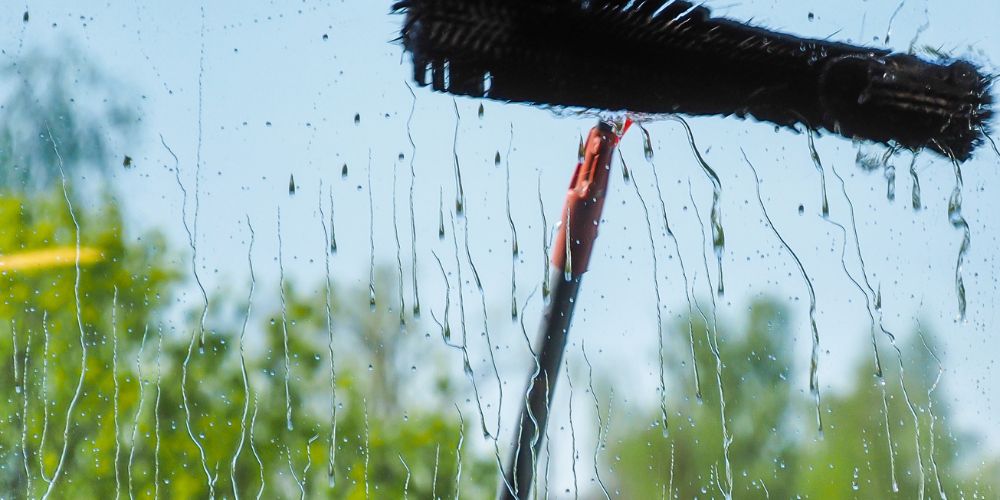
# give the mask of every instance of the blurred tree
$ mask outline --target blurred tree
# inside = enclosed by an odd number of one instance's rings
[[[946,398],[937,382],[938,366],[931,334],[913,335],[904,352],[906,395],[902,390],[896,352],[881,346],[888,420],[883,410],[881,380],[874,377],[871,363],[862,363],[856,370],[850,391],[829,393],[823,399],[824,436],[816,435],[813,399],[790,382],[792,337],[782,305],[762,300],[752,305],[744,332],[721,331],[718,335],[728,430],[733,439],[729,451],[735,498],[881,498],[896,494],[905,499],[923,495],[962,497],[989,497],[997,493],[996,477],[985,467],[970,467],[946,410]],[[693,371],[683,355],[689,352],[688,345],[672,345],[668,379],[675,381],[668,399],[669,431],[665,436],[654,412],[640,412],[638,420],[621,423],[610,441],[614,488],[627,498],[653,498],[665,494],[672,498],[723,497],[727,487],[715,357],[710,344],[713,334],[703,315],[691,320],[703,398],[699,401],[686,395],[694,393]],[[687,319],[669,327],[668,331],[687,331]],[[894,453],[890,462],[886,424],[890,429]],[[914,421],[914,412],[919,422],[919,445]]]
[[[0,346],[0,371],[6,398],[0,398],[0,457],[0,490],[28,497],[42,496],[60,468],[53,491],[63,498],[109,498],[131,492],[141,497],[189,498],[209,495],[209,476],[217,497],[234,495],[232,477],[240,494],[254,496],[261,490],[267,498],[300,496],[362,498],[368,495],[398,497],[405,491],[417,497],[453,497],[457,487],[476,497],[492,492],[493,467],[463,445],[460,481],[458,451],[465,428],[457,411],[437,410],[451,406],[427,401],[455,401],[446,384],[421,382],[405,369],[421,362],[411,345],[418,336],[400,334],[397,315],[382,308],[369,312],[367,291],[334,289],[331,304],[337,360],[337,437],[333,478],[328,475],[332,403],[325,293],[303,294],[286,285],[286,308],[251,321],[242,351],[240,337],[247,307],[235,292],[213,297],[204,348],[197,347],[200,310],[178,323],[166,320],[179,273],[164,257],[165,242],[157,235],[147,235],[128,245],[116,207],[107,201],[99,214],[75,209],[83,248],[99,249],[99,260],[81,267],[77,293],[75,260],[57,262],[48,267],[3,272],[3,342]],[[58,245],[75,246],[76,228],[61,191],[20,198],[8,196],[0,200],[0,253]],[[286,423],[283,329],[288,328],[292,427]],[[86,347],[86,372],[78,392],[83,355],[81,340]],[[382,279],[378,290],[394,290],[390,280]],[[434,364],[423,363],[421,370],[434,373]],[[77,296],[82,334],[77,325]],[[244,363],[249,391],[244,392]]]
[[[0,111],[4,118],[0,126],[0,188],[27,190],[44,188],[60,177],[60,166],[68,172],[86,168],[99,173],[125,161],[125,152],[113,150],[112,144],[126,143],[133,138],[139,123],[135,93],[88,62],[87,58],[67,42],[55,52],[46,52],[39,49],[26,53],[11,65],[0,69]],[[52,144],[53,140],[58,145],[59,159]]]

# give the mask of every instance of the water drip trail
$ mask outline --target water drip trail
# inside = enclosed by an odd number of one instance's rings
[[[726,400],[723,379],[723,364],[718,342],[718,331],[717,306],[714,295],[710,294],[712,302],[711,337],[706,327],[706,339],[715,362],[715,372],[720,404],[720,416],[725,472],[725,483],[718,486],[726,499],[732,499],[734,485],[730,455],[730,448],[734,438],[728,427],[726,412]],[[705,275],[710,291],[712,287],[711,276],[708,267],[708,260],[705,250],[706,246],[704,224],[701,214],[694,199],[692,186],[689,179],[689,197],[701,229],[703,262]],[[704,321],[708,325],[708,319],[695,297],[695,304]]]
[[[820,176],[821,198],[821,212],[823,217],[826,218],[829,216],[829,204],[827,191],[825,171],[815,145],[814,130],[807,127],[807,136],[809,152],[815,168]]]
[[[30,425],[29,418],[29,381],[28,377],[31,348],[31,337],[32,329],[28,328],[26,334],[26,346],[22,363],[22,377],[20,381],[23,404],[21,412],[21,422],[22,426],[21,441],[21,452],[23,464],[25,472],[26,486],[26,498],[32,498],[32,475],[30,467],[29,454],[27,442],[28,429]],[[17,349],[13,349],[15,368],[17,361]],[[16,377],[14,383],[18,383]]]
[[[467,212],[463,220],[463,230],[465,254],[472,272],[475,283],[480,296],[483,321],[483,331],[489,355],[489,359],[493,369],[498,391],[497,418],[497,433],[491,433],[486,429],[484,419],[484,437],[492,437],[496,462],[501,477],[506,477],[499,449],[499,438],[503,405],[503,385],[499,372],[494,353],[494,345],[491,338],[488,322],[488,311],[485,296],[485,291],[479,274],[471,253],[469,238],[469,217]],[[467,344],[464,344],[466,370],[472,371],[471,365],[468,354]]]
[[[934,381],[927,391],[928,407],[927,409],[930,417],[929,434],[930,445],[929,446],[929,455],[937,489],[940,498],[946,500],[947,496],[943,488],[936,459],[935,446],[936,439],[934,431],[937,418],[934,412],[934,401],[933,394],[937,388],[940,382],[944,372],[943,365],[940,358],[926,341],[922,326],[918,319],[917,324],[917,333],[923,346],[934,360],[937,368],[936,376]]]
[[[865,288],[861,289],[864,294],[872,324],[872,342],[875,364],[876,375],[881,394],[882,403],[883,421],[887,441],[890,464],[890,478],[893,490],[898,491],[898,484],[895,469],[895,454],[889,419],[888,398],[882,365],[878,351],[874,326],[878,325],[881,331],[887,334],[895,347],[894,336],[888,333],[882,325],[880,295],[875,292],[868,278],[858,232],[853,202],[847,192],[846,183],[835,167],[831,165],[831,171],[838,180],[848,208],[858,261]],[[851,281],[861,288],[857,281],[851,276]],[[899,374],[902,386],[902,370]],[[904,387],[904,397],[908,398]],[[846,265],[844,265],[845,272],[847,272]]]
[[[913,210],[920,210],[921,206],[921,188],[916,166],[917,153],[914,153],[909,167],[909,171],[912,183],[911,202]]]
[[[899,381],[903,396],[914,423],[918,466],[920,477],[924,477],[924,468],[920,452],[920,425],[916,410],[909,396],[906,386],[902,352],[896,342],[896,337],[884,326],[881,308],[881,293],[873,288],[868,278],[860,247],[860,240],[858,235],[853,203],[847,193],[846,184],[835,168],[831,168],[834,174],[840,182],[841,188],[848,205],[860,268],[867,291],[863,289],[868,307],[869,316],[873,322],[873,347],[876,353],[877,373],[882,397],[885,427],[889,447],[893,492],[898,491],[898,484],[895,477],[895,471],[892,438],[889,424],[888,399],[885,384],[874,338],[874,325],[877,324],[878,328],[888,339],[897,356],[899,371]],[[893,151],[889,150],[883,158],[883,163],[887,163]],[[921,478],[920,498],[924,497],[924,483]],[[860,287],[856,279],[850,278],[855,284]],[[874,304],[872,304],[869,294],[874,297]],[[844,271],[848,272],[845,264]]]
[[[460,322],[462,335],[462,339],[459,345],[463,356],[463,368],[464,372],[469,379],[473,389],[483,434],[485,439],[490,439],[492,436],[487,426],[478,387],[475,380],[475,374],[472,368],[468,351],[468,338],[464,299],[464,292],[463,281],[461,273],[461,262],[457,240],[458,236],[455,226],[455,216],[453,213],[450,218],[451,224],[453,245],[457,276],[459,302]]]
[[[540,187],[541,177],[539,172],[537,183],[537,188],[539,208],[541,219],[541,228],[543,253],[542,258],[543,264],[542,287],[542,297],[543,301],[547,301],[550,291],[548,282],[550,273],[549,254],[549,238],[543,200]]]
[[[247,299],[247,304],[239,336],[239,349],[241,376],[243,388],[243,405],[240,423],[240,437],[231,461],[230,476],[234,499],[239,500],[239,494],[236,476],[237,463],[243,448],[247,431],[247,420],[251,395],[245,353],[245,336],[252,310],[253,296],[256,284],[252,255],[255,241],[255,233],[248,214],[245,221],[249,232],[249,242],[247,252],[247,260],[250,277],[250,284]]]
[[[335,463],[337,428],[337,402],[336,379],[336,367],[334,347],[334,337],[332,303],[332,289],[330,265],[332,251],[324,251],[325,272],[324,291],[324,305],[326,316],[326,323],[328,338],[328,351],[330,358],[330,386],[331,394],[330,417],[330,436],[328,454],[328,483],[331,488],[335,483]],[[320,181],[319,198],[319,206],[320,219],[324,235],[324,239],[328,239],[328,230],[331,235],[333,228],[332,221],[333,206],[332,187],[330,198],[331,222],[329,229],[327,228],[323,209],[322,188],[322,181]]]
[[[175,179],[182,193],[182,201],[181,206],[183,226],[187,235],[192,254],[191,264],[193,276],[203,298],[203,305],[198,328],[203,332],[208,310],[208,296],[197,269],[197,259],[196,230],[189,225],[186,210],[188,193],[180,178],[178,158],[167,144],[161,133],[160,138],[161,144],[174,160],[174,167]],[[214,498],[214,483],[207,462],[204,449],[200,441],[194,433],[191,422],[191,414],[187,391],[187,378],[188,370],[195,343],[200,337],[197,331],[192,331],[186,355],[181,368],[181,386],[182,404],[185,414],[185,426],[189,437],[198,449],[202,467],[210,492],[210,496]],[[198,218],[196,213],[195,222]]]
[[[647,224],[647,230],[653,265],[652,275],[656,302],[656,310],[657,332],[659,364],[659,382],[661,423],[665,437],[668,432],[668,423],[666,401],[665,368],[664,353],[665,349],[664,342],[662,311],[662,301],[659,284],[658,262],[656,256],[655,242],[648,208],[642,196],[637,181],[632,183],[643,210]],[[693,339],[692,341],[692,356],[693,354]],[[698,392],[700,399],[700,386]]]
[[[435,454],[435,458],[433,471],[432,482],[432,498],[436,500],[440,497],[437,496],[436,489],[439,466],[440,444],[439,442],[436,446]]]
[[[455,500],[460,499],[461,485],[462,463],[462,450],[464,443],[464,416],[456,403],[455,407],[460,420],[459,433],[459,438],[456,447],[456,466],[455,489]]]
[[[48,139],[51,143],[56,157],[61,179],[62,192],[74,229],[75,248],[74,265],[74,279],[73,292],[75,313],[81,351],[81,372],[73,396],[67,406],[62,449],[55,469],[42,497],[45,500],[52,494],[63,469],[69,445],[69,431],[73,424],[73,413],[82,393],[86,375],[88,354],[85,330],[82,317],[82,307],[80,295],[81,268],[80,264],[81,252],[81,228],[74,209],[69,192],[68,183],[64,168],[64,163],[55,140],[47,124],[46,126]]]
[[[461,175],[461,169],[457,149],[458,135],[461,118],[458,110],[457,101],[453,99],[453,103],[456,120],[455,125],[453,147],[454,169],[456,188],[456,197],[455,214],[460,217],[464,214],[465,201]]]
[[[404,293],[404,279],[401,256],[401,244],[399,236],[397,213],[397,198],[396,194],[397,174],[398,169],[395,165],[393,169],[391,194],[392,198],[392,219],[394,239],[396,248],[396,254],[398,278],[399,314],[399,324],[402,329],[405,324],[405,313],[406,309]]]
[[[134,498],[133,485],[133,464],[135,452],[137,444],[138,429],[142,412],[144,400],[144,386],[142,366],[144,349],[148,332],[148,323],[144,328],[138,352],[136,356],[136,374],[138,385],[138,403],[137,408],[133,417],[133,423],[130,442],[131,442],[127,466],[127,480],[128,492],[130,500]]]
[[[438,323],[441,328],[441,335],[443,340],[448,346],[461,349],[460,345],[451,344],[450,310],[451,296],[451,286],[442,262],[436,251],[432,250],[432,255],[437,263],[446,286],[445,305],[443,316],[443,321]],[[432,317],[437,322],[436,316],[434,316],[432,309]]]
[[[417,237],[414,206],[415,182],[415,159],[417,149],[412,134],[412,119],[414,115],[416,103],[416,96],[408,82],[406,85],[413,99],[411,107],[410,113],[407,119],[407,134],[411,147],[411,152],[409,164],[410,170],[409,199],[409,209],[411,236],[411,272],[413,292],[413,306],[412,311],[414,318],[419,318],[420,314],[420,304],[418,284]]]
[[[962,231],[962,239],[956,260],[955,281],[956,292],[958,301],[959,319],[964,321],[966,314],[966,292],[962,272],[965,257],[971,245],[971,234],[969,225],[962,214],[962,199],[963,181],[961,168],[958,162],[953,160],[956,183],[948,202],[948,214],[949,220],[953,227]]]
[[[725,241],[720,204],[722,187],[720,178],[704,159],[697,146],[691,128],[685,120],[677,115],[670,118],[679,122],[685,130],[691,150],[700,167],[711,182],[713,187],[712,207],[710,215],[710,220],[712,231],[713,248],[717,262],[718,279],[717,294],[721,297],[724,293],[724,284],[722,260],[725,248]]]
[[[161,368],[162,348],[162,328],[158,328],[158,335],[156,361],[156,377],[155,384],[156,392],[154,404],[154,435],[155,439],[154,458],[154,499],[158,499],[159,495],[160,473],[159,462],[161,438],[160,437],[160,408],[161,388],[162,372]]]
[[[197,244],[199,215],[200,211],[200,194],[203,136],[203,86],[205,50],[205,33],[206,21],[204,5],[200,7],[201,20],[200,35],[199,68],[197,83],[197,136],[194,184],[194,211],[192,223],[193,237],[189,238],[192,249],[192,267],[196,269],[197,256],[195,248]],[[199,341],[199,348],[203,349],[205,342],[205,322],[208,310],[208,300],[207,293],[202,289],[204,305],[199,325],[200,334]],[[214,497],[214,490],[212,490],[210,496]]]
[[[505,164],[506,172],[505,190],[506,194],[506,213],[510,228],[512,245],[511,282],[511,319],[516,321],[518,314],[516,299],[516,267],[519,251],[516,228],[511,214],[510,193],[510,158],[512,150],[513,134],[513,126],[511,123],[510,128],[510,139],[508,145]]]
[[[120,472],[119,467],[121,446],[120,441],[119,408],[120,391],[118,379],[118,347],[117,324],[117,312],[118,290],[117,285],[113,285],[112,307],[111,314],[112,346],[113,414],[113,420],[115,448],[114,457],[115,499],[120,498],[121,490]]]
[[[579,491],[577,471],[576,467],[579,457],[577,449],[576,436],[573,414],[573,400],[574,393],[572,377],[568,359],[564,363],[569,393],[568,412],[568,416],[571,438],[571,449],[572,453],[571,468],[573,478],[574,494],[574,499],[579,500]]]
[[[38,447],[39,474],[43,481],[47,483],[50,482],[50,478],[46,475],[44,464],[44,454],[45,444],[47,436],[49,407],[48,390],[48,369],[49,347],[50,336],[48,329],[48,325],[47,310],[43,310],[42,325],[44,339],[41,381],[41,397],[43,404],[43,422]]]
[[[463,232],[465,252],[470,267],[473,273],[473,277],[480,296],[483,321],[483,335],[486,341],[489,355],[489,359],[493,369],[497,385],[498,393],[497,418],[497,433],[493,435],[494,444],[498,446],[497,442],[500,430],[500,422],[503,405],[503,384],[500,377],[494,353],[494,345],[491,338],[488,322],[488,310],[485,297],[485,291],[479,274],[471,253],[469,238],[469,219],[468,214],[463,219]],[[498,463],[502,473],[502,468],[499,456],[499,450],[498,447],[496,451]]]
[[[585,346],[585,342],[581,339],[581,349],[583,356],[588,368],[588,386],[594,400],[594,408],[598,426],[598,434],[594,451],[594,473],[598,483],[606,499],[611,500],[610,494],[600,474],[599,467],[599,457],[602,446],[601,431],[605,428],[602,419],[600,411],[600,403],[593,382],[593,366],[589,359]]]
[[[695,356],[692,298],[691,289],[686,267],[676,234],[672,230],[669,223],[666,206],[657,170],[651,159],[650,164],[658,199],[660,205],[664,228],[673,245],[674,250],[677,257],[684,284],[688,313],[688,324],[689,342],[695,386],[695,393],[697,400],[702,401],[702,395],[700,375]],[[664,374],[663,348],[661,343],[660,364],[661,387],[665,387],[663,380]],[[661,407],[661,411],[665,414],[665,407]]]
[[[367,398],[363,398],[364,436],[364,463],[363,472],[365,495],[366,499],[370,498],[369,489],[369,468],[371,451],[370,446],[370,435]]]
[[[411,476],[411,472],[410,468],[406,462],[401,455],[397,454],[397,456],[402,464],[406,472],[406,478],[405,476],[403,495],[404,500],[408,500],[408,487],[410,482]]]
[[[533,348],[525,324],[525,316],[527,307],[536,292],[539,288],[535,287],[529,294],[521,308],[522,312],[519,323],[522,335],[534,364],[534,369],[528,380],[534,380],[539,374],[541,370],[539,355]],[[529,395],[531,390],[529,385],[524,392],[524,407],[527,411],[528,416],[531,422],[534,433],[531,437],[532,446],[530,447],[531,457],[531,464],[533,471],[537,463],[537,457],[534,444],[540,439],[539,424],[531,408]],[[537,475],[532,474],[532,490],[536,498],[538,493],[537,482]],[[520,452],[521,440],[518,438],[516,450],[512,452],[516,455]],[[519,419],[517,435],[519,436],[523,429],[522,423]],[[512,477],[517,477],[517,465],[515,462]],[[507,486],[509,490],[514,490],[509,483]],[[548,381],[546,378],[546,385]]]
[[[439,240],[443,240],[445,236],[444,214],[443,207],[443,187],[439,187],[439,221],[438,236]]]
[[[265,474],[264,465],[255,445],[254,432],[256,419],[259,407],[259,403],[257,395],[254,395],[254,409],[251,418],[249,433],[249,442],[251,450],[258,465],[260,485],[255,499],[260,500],[265,489]]]
[[[369,225],[370,262],[369,269],[369,307],[371,311],[375,311],[376,303],[375,280],[375,254],[374,231],[374,208],[372,188],[372,173],[373,163],[371,150],[369,149],[367,177],[368,177]]]
[[[287,307],[285,293],[285,284],[283,260],[283,248],[280,205],[277,209],[277,228],[278,250],[279,278],[279,295],[281,314],[281,321],[283,348],[284,366],[284,386],[286,409],[286,427],[289,431],[293,430],[293,423],[292,404],[290,390],[291,367],[288,340],[289,340],[287,314]]]
[[[800,259],[773,224],[764,205],[760,192],[760,180],[755,168],[744,153],[744,158],[754,175],[757,198],[763,214],[770,228],[786,250],[792,257],[798,268],[807,288],[810,300],[809,311],[809,317],[812,334],[812,346],[810,362],[810,378],[809,387],[814,399],[817,426],[817,430],[822,436],[823,430],[822,418],[820,406],[821,402],[820,389],[818,378],[818,356],[820,339],[815,317],[816,309],[816,299],[814,287]]]
[[[329,253],[337,253],[337,246],[335,228],[335,215],[333,191],[332,185],[328,191],[328,195],[330,208],[329,223],[329,232],[328,239],[330,243],[329,248]]]

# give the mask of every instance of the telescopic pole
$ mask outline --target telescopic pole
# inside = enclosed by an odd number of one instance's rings
[[[537,345],[537,368],[529,379],[514,443],[514,449],[497,497],[504,500],[526,499],[531,491],[537,459],[543,439],[553,395],[583,274],[586,270],[596,237],[607,188],[611,161],[619,136],[611,123],[602,121],[591,129],[584,145],[583,159],[577,165],[570,184],[557,235],[554,242],[552,260],[554,267],[550,280],[552,293],[542,318]]]

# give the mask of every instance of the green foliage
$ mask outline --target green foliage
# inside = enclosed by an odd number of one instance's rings
[[[885,378],[876,378],[871,361],[856,368],[849,391],[825,393],[822,404],[823,434],[817,432],[813,397],[790,381],[792,365],[791,337],[784,309],[774,302],[760,301],[751,306],[748,324],[742,332],[730,331],[721,324],[718,344],[725,392],[727,428],[733,440],[728,450],[735,498],[878,498],[893,495],[893,476],[900,498],[917,498],[920,489],[934,497],[941,491],[950,497],[996,495],[997,483],[987,467],[969,469],[962,453],[962,441],[951,426],[941,387],[936,387],[938,365],[930,333],[923,332],[902,348],[906,376],[900,378],[897,354],[884,339],[879,341]],[[641,413],[640,419],[620,425],[620,433],[611,437],[612,484],[627,498],[651,498],[666,494],[672,498],[722,497],[727,485],[716,361],[711,349],[712,329],[702,317],[691,322],[703,398],[686,397],[694,392],[694,373],[686,357],[690,347],[679,341],[671,345],[668,380],[684,382],[668,389],[669,431],[665,436],[655,413]],[[668,332],[687,332],[689,326],[686,320],[669,326]],[[892,438],[893,460],[889,456],[889,434]],[[883,389],[888,416],[883,408]]]
[[[66,455],[53,491],[63,498],[108,498],[131,491],[138,497],[190,498],[208,496],[210,481],[217,496],[233,496],[233,479],[241,496],[255,495],[262,487],[265,498],[298,496],[300,489],[309,497],[403,496],[404,487],[416,497],[453,496],[457,487],[478,497],[492,491],[492,465],[477,458],[461,440],[471,421],[461,422],[459,413],[435,410],[448,405],[417,406],[403,396],[409,391],[427,389],[408,380],[403,366],[414,364],[413,336],[399,339],[398,317],[383,309],[368,312],[366,292],[334,289],[331,304],[335,359],[339,360],[336,384],[336,446],[332,479],[328,473],[333,407],[325,293],[302,294],[287,285],[285,314],[276,306],[265,317],[252,316],[242,348],[240,338],[248,304],[228,293],[211,298],[204,346],[200,346],[200,309],[177,321],[168,321],[171,298],[179,292],[178,270],[166,262],[163,239],[154,233],[129,244],[114,204],[106,200],[100,213],[75,208],[82,246],[100,249],[101,261],[80,267],[79,293],[74,290],[76,270],[74,265],[4,273],[2,313],[7,318],[0,347],[0,384],[9,392],[0,401],[0,455],[8,458],[0,469],[0,490],[30,497],[43,495],[58,466],[67,429]],[[61,190],[26,198],[7,196],[0,201],[0,254],[63,245],[75,246],[76,230]],[[291,371],[288,380],[293,426],[287,427],[283,339],[286,328]],[[81,338],[87,350],[85,377],[72,412],[68,412],[82,367]],[[454,399],[436,389],[423,398]],[[82,334],[78,328],[75,301],[79,296]],[[457,485],[459,450],[462,462],[461,485]],[[378,289],[394,289],[387,280]]]

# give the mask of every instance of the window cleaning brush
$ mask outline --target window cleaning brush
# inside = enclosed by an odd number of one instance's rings
[[[543,105],[654,114],[667,113],[748,117],[784,127],[822,129],[850,138],[873,141],[916,150],[929,149],[964,162],[983,141],[991,114],[990,76],[984,75],[975,64],[959,60],[930,62],[909,54],[784,34],[729,19],[712,17],[707,7],[677,0],[400,0],[392,10],[406,14],[400,37],[405,50],[412,55],[414,81],[453,94]]]

